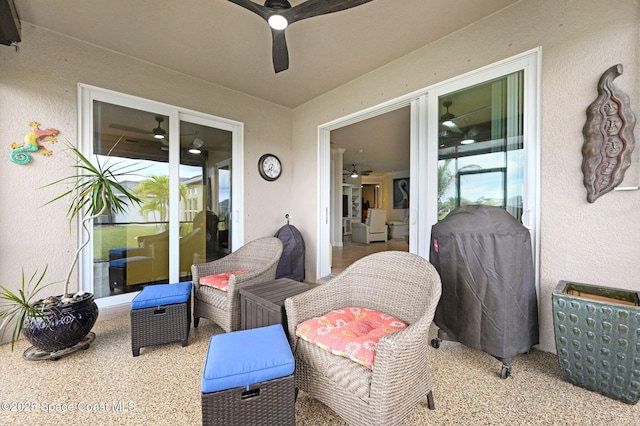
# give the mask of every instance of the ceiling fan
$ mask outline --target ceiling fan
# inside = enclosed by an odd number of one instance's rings
[[[453,113],[449,112],[449,108],[452,104],[452,101],[445,101],[442,105],[446,108],[446,112],[440,117],[440,122],[446,127],[452,131],[458,133],[462,133],[462,132],[453,120],[457,118]]]
[[[353,168],[352,170],[343,170],[343,174],[346,175],[350,175],[350,177],[355,178],[359,176],[366,176],[370,175],[373,171],[371,170],[367,170],[360,172],[358,172],[356,168],[356,164],[352,164]]]
[[[164,122],[164,118],[160,116],[156,116],[155,119],[157,123],[156,127],[150,130],[140,129],[140,128],[114,123],[109,124],[110,128],[136,133],[147,135],[153,135],[154,138],[160,140],[164,145],[168,145],[167,135],[167,131],[161,127],[163,122]],[[198,134],[198,130],[193,130],[193,131],[181,134],[180,136],[194,136]]]
[[[164,118],[160,116],[156,116],[155,119],[158,123],[157,127],[151,130],[147,130],[141,129],[134,127],[113,123],[109,124],[110,128],[137,133],[148,135],[153,135],[154,138],[159,139],[165,139],[167,133],[162,127],[162,123],[164,120]]]
[[[263,6],[257,4],[250,0],[228,0],[256,14],[267,22],[271,28],[272,36],[272,54],[275,74],[288,69],[289,65],[288,51],[284,31],[287,26],[301,20],[344,10],[358,6],[372,0],[335,0],[331,1],[321,0],[308,0],[302,3],[292,7],[288,0],[266,0]]]
[[[458,121],[482,111],[491,108],[491,105],[486,105],[477,109],[465,113],[457,116],[450,112],[449,113],[449,108],[453,103],[450,101],[445,101],[442,105],[446,108],[446,112],[440,118],[440,123],[450,130],[456,133],[463,133],[462,129],[461,129],[457,123]]]

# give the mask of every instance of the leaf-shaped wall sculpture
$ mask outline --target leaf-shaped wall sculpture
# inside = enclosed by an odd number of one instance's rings
[[[635,126],[636,119],[630,108],[629,97],[613,84],[613,80],[622,74],[622,64],[617,64],[604,72],[598,83],[598,97],[587,109],[587,120],[583,129],[584,141],[582,149],[583,160],[582,169],[584,177],[583,182],[587,190],[587,199],[591,204],[599,197],[612,190],[622,182],[625,172],[631,164],[631,154],[635,145],[633,130]]]

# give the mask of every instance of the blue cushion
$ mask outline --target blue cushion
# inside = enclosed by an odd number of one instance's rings
[[[126,248],[120,248],[110,249],[108,253],[110,254],[108,255],[117,255],[122,256],[127,252],[128,248],[124,247]]]
[[[145,248],[135,247],[125,247],[121,248],[109,249],[109,256],[114,256],[123,257],[130,256],[130,257],[137,253],[140,253],[145,252]]]
[[[183,303],[187,301],[191,293],[192,286],[192,282],[181,282],[183,283],[171,284],[165,284],[151,285],[144,287],[140,293],[132,300],[131,305],[132,310],[153,307],[158,307],[171,304]]]
[[[134,256],[132,257],[127,257],[119,259],[112,260],[108,263],[110,267],[114,267],[125,268],[129,262],[150,261],[151,259],[150,257],[144,256]]]
[[[202,378],[202,392],[207,393],[241,387],[249,389],[250,385],[290,375],[294,373],[295,363],[288,341],[281,324],[270,326],[221,334],[212,336],[209,345]]]

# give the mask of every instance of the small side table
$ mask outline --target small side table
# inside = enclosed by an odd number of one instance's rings
[[[287,322],[284,301],[288,298],[309,290],[313,288],[312,286],[286,278],[282,278],[273,281],[252,286],[247,287],[239,290],[241,306],[241,327],[243,330],[277,324],[282,324],[284,329],[287,330]]]

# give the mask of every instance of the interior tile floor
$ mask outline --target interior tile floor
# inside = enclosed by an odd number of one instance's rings
[[[337,275],[357,260],[373,253],[385,251],[409,251],[409,243],[403,238],[390,240],[386,242],[376,242],[368,244],[352,242],[350,237],[345,237],[343,243],[343,247],[332,247],[332,264],[331,271],[332,275]]]

